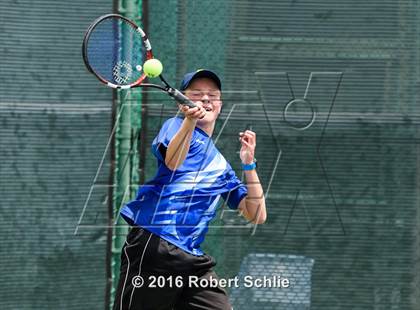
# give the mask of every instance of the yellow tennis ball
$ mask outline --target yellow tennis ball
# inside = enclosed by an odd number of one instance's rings
[[[162,73],[163,67],[162,63],[157,59],[155,59],[154,58],[146,61],[143,66],[143,71],[147,77],[149,77],[153,78],[158,76]]]

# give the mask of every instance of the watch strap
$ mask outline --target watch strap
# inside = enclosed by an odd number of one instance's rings
[[[242,169],[245,171],[254,170],[257,166],[256,160],[254,158],[254,161],[250,164],[246,164],[242,163]]]

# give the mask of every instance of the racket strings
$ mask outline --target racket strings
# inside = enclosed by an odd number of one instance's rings
[[[146,55],[147,51],[140,33],[128,22],[120,18],[113,17],[105,19],[100,22],[92,29],[87,42],[87,58],[90,66],[96,75],[110,83],[123,86],[131,84],[139,80],[143,73],[142,66],[146,59]]]

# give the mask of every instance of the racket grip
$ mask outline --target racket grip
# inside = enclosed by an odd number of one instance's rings
[[[198,106],[193,102],[181,92],[178,90],[174,88],[169,88],[167,91],[169,95],[173,98],[179,103],[183,105],[186,105],[192,108]]]

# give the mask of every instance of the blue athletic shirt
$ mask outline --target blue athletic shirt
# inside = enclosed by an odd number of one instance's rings
[[[217,205],[222,196],[230,209],[237,209],[240,202],[247,194],[247,188],[237,177],[230,165],[218,150],[211,139],[204,131],[197,127],[193,132],[188,153],[182,165],[174,171],[170,170],[165,164],[164,159],[161,153],[162,145],[167,148],[169,143],[181,126],[183,118],[175,117],[166,121],[152,144],[152,151],[158,162],[158,169],[154,178],[139,187],[135,200],[131,201],[122,208],[121,215],[131,225],[135,224],[148,230],[193,255],[203,255],[200,245],[203,241],[210,221],[215,217]]]

